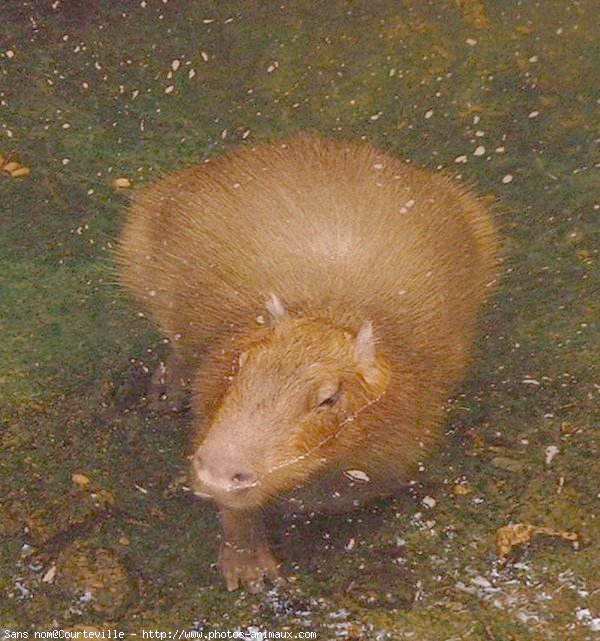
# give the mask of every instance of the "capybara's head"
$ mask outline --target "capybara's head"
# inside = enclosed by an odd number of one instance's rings
[[[323,319],[288,316],[278,298],[272,297],[268,306],[272,322],[270,330],[251,343],[239,358],[239,365],[233,379],[204,432],[205,436],[193,455],[193,482],[195,494],[213,499],[221,506],[240,509],[257,507],[302,485],[321,472],[329,469],[344,457],[344,450],[361,434],[361,413],[384,394],[389,381],[389,372],[386,362],[378,353],[372,326],[367,320],[355,331],[335,326]]]

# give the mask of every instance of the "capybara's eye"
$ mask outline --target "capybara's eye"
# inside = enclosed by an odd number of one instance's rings
[[[321,409],[326,409],[334,406],[337,402],[339,398],[339,390],[333,394],[321,401],[318,406]]]

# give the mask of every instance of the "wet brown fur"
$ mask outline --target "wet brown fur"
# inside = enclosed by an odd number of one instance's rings
[[[136,193],[117,250],[122,283],[147,310],[192,370],[197,445],[213,430],[226,429],[236,438],[234,419],[252,434],[240,434],[240,442],[254,449],[261,484],[251,505],[259,505],[333,469],[363,469],[375,479],[402,480],[437,439],[443,416],[443,404],[461,378],[470,355],[477,313],[497,275],[498,249],[493,223],[482,202],[452,178],[419,170],[368,145],[329,141],[314,135],[300,135],[288,141],[244,147],[215,160],[177,172]],[[244,380],[244,368],[251,379],[253,372],[273,372],[283,397],[310,396],[319,381],[345,376],[346,413],[316,414],[307,407],[305,417],[274,400],[271,417],[252,427],[249,412],[238,410],[265,381]],[[370,381],[351,365],[350,347],[365,320],[373,323],[378,379]],[[269,324],[264,304],[273,293],[282,301],[288,316],[273,326]],[[320,368],[314,380],[295,380],[312,355]],[[250,352],[250,361],[238,371],[240,353]],[[266,353],[271,367],[251,363]]]

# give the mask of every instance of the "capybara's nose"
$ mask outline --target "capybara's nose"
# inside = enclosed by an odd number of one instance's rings
[[[252,468],[242,457],[230,452],[226,453],[215,453],[204,447],[200,447],[193,456],[193,468],[198,480],[202,483],[208,494],[228,492],[238,492],[255,486],[257,482],[256,474]]]

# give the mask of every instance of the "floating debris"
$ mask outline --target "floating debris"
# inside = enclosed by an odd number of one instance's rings
[[[120,177],[113,180],[113,187],[116,189],[123,189],[130,188],[132,187],[132,183],[130,179],[125,177]]]
[[[29,167],[21,166],[11,172],[10,173],[13,178],[23,177],[29,175],[30,171]]]
[[[451,492],[456,496],[463,496],[471,493],[473,491],[468,484],[464,483],[460,483],[453,486]]]
[[[348,470],[343,473],[352,479],[364,482],[369,482],[370,478],[364,471],[358,470]]]
[[[546,465],[550,465],[551,464],[553,459],[559,452],[560,451],[558,447],[554,445],[550,445],[545,448],[545,461]]]
[[[13,160],[8,160],[8,162],[5,162],[5,158],[0,154],[0,169],[8,174],[14,178],[22,177],[26,176],[30,174],[30,168],[23,165]]]
[[[74,484],[83,486],[87,485],[91,482],[90,481],[89,477],[82,473],[78,472],[74,472],[71,477],[71,479]]]
[[[57,569],[56,565],[52,564],[49,568],[44,574],[42,578],[42,582],[45,583],[51,583],[53,582],[56,575]]]
[[[504,558],[509,555],[513,547],[528,544],[534,536],[541,535],[551,537],[560,538],[567,541],[574,542],[578,542],[578,536],[576,533],[563,530],[558,530],[546,527],[540,527],[529,524],[518,523],[505,526],[498,529],[496,533],[496,550],[499,557]]]
[[[422,499],[422,504],[428,508],[432,508],[436,506],[436,501],[433,497],[429,496],[427,496]]]

